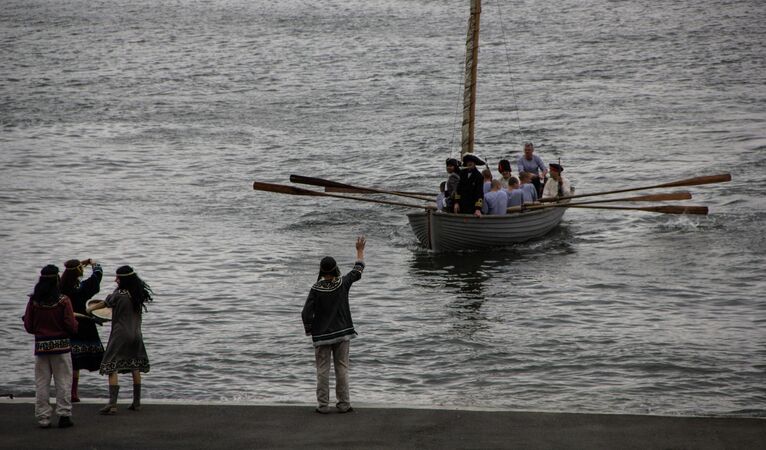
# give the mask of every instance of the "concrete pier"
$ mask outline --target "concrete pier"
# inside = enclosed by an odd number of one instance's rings
[[[355,407],[352,413],[323,415],[315,413],[312,406],[252,406],[217,404],[147,404],[138,412],[127,410],[127,404],[120,404],[117,416],[102,416],[97,413],[102,403],[80,403],[74,405],[73,428],[57,429],[55,415],[50,429],[38,429],[34,416],[34,404],[30,399],[0,400],[0,449],[154,449],[163,448],[200,449],[286,449],[305,448],[360,449],[616,449],[766,449],[766,418],[721,418],[529,412]]]

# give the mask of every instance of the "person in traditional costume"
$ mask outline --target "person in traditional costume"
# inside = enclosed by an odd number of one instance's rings
[[[460,178],[459,173],[460,164],[457,159],[451,158],[446,159],[446,170],[448,173],[448,178],[446,182],[445,193],[445,206],[448,211],[452,211],[455,203],[455,198]]]
[[[49,403],[51,376],[54,381],[56,396],[56,414],[59,419],[58,428],[72,427],[73,423],[71,419],[72,413],[71,397],[72,367],[70,336],[77,333],[78,324],[69,298],[60,293],[59,269],[54,265],[47,265],[42,270],[38,281],[29,299],[23,319],[25,330],[29,333],[35,335],[35,371],[36,393],[35,416],[40,427],[47,428],[51,426],[50,420],[52,409]]]
[[[86,309],[86,302],[99,292],[103,273],[102,267],[91,259],[82,260],[72,259],[65,262],[65,269],[61,277],[61,292],[70,298],[75,313],[85,315]],[[97,371],[100,367],[104,349],[96,325],[98,319],[87,317],[77,317],[78,323],[78,333],[71,338],[73,374],[71,393],[71,402],[80,402],[78,394],[79,374],[80,370]],[[89,278],[81,282],[80,279],[83,275],[83,267],[89,265],[93,268]]]
[[[524,146],[524,154],[518,158],[517,163],[519,174],[522,172],[527,172],[531,174],[531,182],[534,186],[537,192],[537,198],[541,195],[545,178],[547,174],[547,168],[542,159],[538,156],[534,154],[534,147],[532,143],[526,143]]]
[[[560,164],[554,163],[549,164],[550,170],[550,178],[545,184],[542,197],[547,198],[558,198],[572,195],[572,189],[570,184],[562,174],[564,169]]]
[[[131,266],[121,266],[116,272],[117,288],[102,301],[90,303],[86,311],[88,313],[106,307],[112,308],[112,322],[109,340],[99,370],[100,374],[108,374],[109,392],[109,403],[98,412],[110,416],[117,412],[117,401],[119,390],[118,373],[131,373],[133,382],[133,401],[128,409],[136,411],[140,410],[141,388],[141,372],[146,373],[151,370],[141,331],[142,314],[146,309],[146,303],[151,302],[153,293],[150,287],[136,273]]]
[[[459,174],[460,178],[455,198],[454,213],[473,214],[480,217],[483,204],[483,177],[475,165],[485,165],[484,161],[472,153],[467,153],[463,155],[463,167]]]
[[[327,256],[321,260],[317,281],[310,290],[301,314],[306,334],[311,336],[314,348],[317,374],[317,385],[316,392],[318,405],[315,411],[324,414],[331,412],[329,405],[329,373],[331,361],[335,371],[336,391],[336,407],[339,413],[352,412],[348,380],[350,340],[357,336],[351,316],[349,304],[349,291],[353,283],[359,280],[365,267],[364,259],[365,237],[359,236],[355,243],[357,257],[353,269],[342,277],[336,262],[332,257]]]
[[[508,188],[509,181],[512,176],[512,172],[511,165],[510,161],[506,159],[501,159],[498,164],[498,171],[501,175],[499,179],[502,189],[507,190]]]

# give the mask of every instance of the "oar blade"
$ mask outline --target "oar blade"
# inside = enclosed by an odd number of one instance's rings
[[[349,185],[329,180],[319,178],[303,176],[294,174],[291,174],[289,178],[291,182],[300,184],[304,184],[324,187],[345,188],[349,188],[353,189],[354,187]]]
[[[278,184],[254,181],[253,186],[254,190],[279,193],[292,195],[315,196],[322,196],[323,193],[300,188]]]
[[[671,187],[692,186],[716,183],[725,182],[731,181],[731,175],[728,173],[722,174],[696,177],[684,180],[662,184],[661,187]]]
[[[662,194],[655,194],[635,197],[627,199],[629,201],[667,201],[688,200],[692,198],[691,192],[683,191],[685,192],[678,192]]]
[[[556,206],[571,208],[593,209],[610,210],[640,211],[649,212],[671,214],[683,214],[704,215],[708,215],[708,208],[705,206],[687,206],[671,205],[655,206],[639,207],[617,206],[610,206],[587,204],[561,204]]]
[[[355,188],[341,187],[325,186],[324,192],[335,193],[341,193],[364,194],[376,193],[367,189]]]
[[[709,211],[707,206],[686,206],[666,205],[663,206],[650,207],[646,207],[653,212],[663,213],[668,214],[680,214],[703,215],[707,215]]]

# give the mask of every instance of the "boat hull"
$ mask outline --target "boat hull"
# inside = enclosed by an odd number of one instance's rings
[[[408,220],[420,244],[436,252],[445,252],[500,247],[513,243],[517,243],[544,236],[560,223],[567,208],[548,208],[504,215],[487,215],[479,217],[446,213],[439,211],[426,211],[408,214]]]

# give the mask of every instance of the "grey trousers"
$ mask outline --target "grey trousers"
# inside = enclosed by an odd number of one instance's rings
[[[38,421],[46,421],[50,419],[52,409],[49,402],[51,377],[53,377],[56,395],[56,415],[61,416],[71,416],[71,392],[73,372],[70,352],[60,354],[36,355],[35,360],[36,400],[35,415]]]
[[[317,374],[317,399],[319,407],[328,406],[329,402],[329,388],[330,366],[332,360],[335,372],[336,390],[336,406],[341,409],[345,409],[350,407],[350,398],[348,382],[349,360],[349,351],[350,341],[344,341],[339,343],[315,347],[316,364]]]

